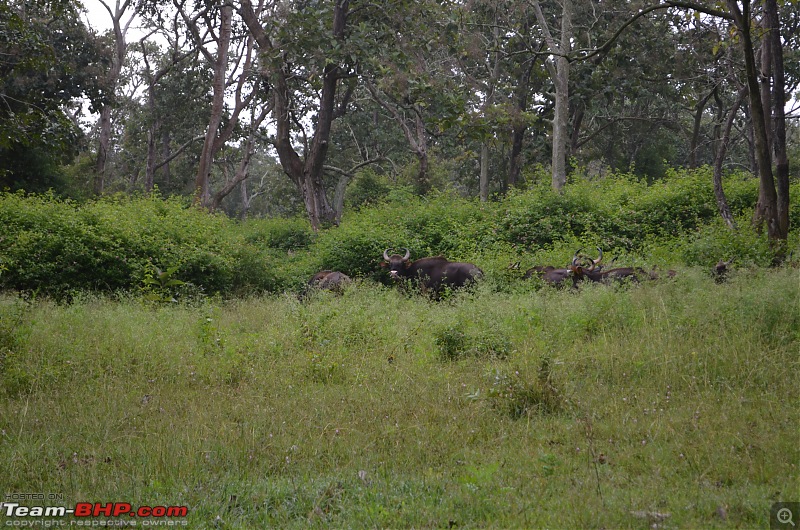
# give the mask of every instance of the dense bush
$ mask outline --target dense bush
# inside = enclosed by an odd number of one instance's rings
[[[80,289],[116,290],[138,288],[150,264],[164,270],[177,267],[177,276],[210,292],[224,292],[236,287],[236,265],[234,257],[241,238],[229,229],[231,222],[222,216],[208,214],[174,199],[163,199],[155,196],[135,198],[114,197],[81,205],[49,196],[28,196],[19,193],[0,195],[0,222],[5,228],[5,236],[0,241],[0,258],[5,269],[0,281],[3,287],[34,291],[61,296]]]
[[[733,259],[739,264],[770,265],[773,255],[765,236],[753,233],[749,222],[757,197],[757,180],[738,174],[725,178],[725,190],[741,229],[732,232],[722,225],[717,212],[708,168],[691,171],[676,171],[652,185],[629,175],[574,182],[560,195],[544,185],[510,193],[504,200],[484,204],[446,193],[417,198],[402,187],[388,194],[382,203],[346,213],[340,226],[315,234],[303,218],[236,221],[191,207],[184,200],[158,197],[110,197],[78,204],[48,195],[0,194],[0,288],[33,291],[63,297],[79,290],[137,290],[152,267],[174,271],[174,277],[201,292],[229,295],[266,291],[298,290],[315,271],[334,268],[350,275],[388,281],[380,265],[384,249],[410,248],[413,259],[433,255],[478,263],[499,289],[509,287],[519,275],[507,271],[509,264],[519,261],[521,270],[538,263],[565,264],[577,248],[603,247],[606,255],[631,264],[690,265],[710,266],[720,258]],[[797,249],[800,220],[799,185],[794,183],[792,196],[790,249]]]

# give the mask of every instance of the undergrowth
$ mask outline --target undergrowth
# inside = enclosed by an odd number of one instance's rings
[[[519,262],[522,271],[536,264],[566,265],[576,250],[602,247],[610,259],[626,265],[671,267],[701,265],[709,268],[720,259],[733,260],[736,267],[771,266],[775,255],[765,236],[751,230],[749,221],[757,198],[757,180],[738,173],[724,179],[729,201],[741,229],[728,231],[717,217],[709,169],[672,171],[666,178],[650,185],[626,175],[573,183],[560,195],[543,185],[509,193],[503,200],[485,203],[463,199],[451,193],[434,193],[425,197],[389,193],[383,201],[346,212],[340,226],[314,234],[305,219],[259,219],[240,222],[196,209],[180,198],[112,196],[82,203],[59,200],[55,196],[0,192],[0,224],[5,229],[0,241],[0,288],[41,294],[68,300],[82,292],[134,292],[153,277],[153,270],[170,271],[170,280],[184,282],[192,292],[227,297],[246,296],[266,292],[299,291],[310,276],[321,269],[338,270],[349,275],[388,283],[388,277],[379,265],[384,249],[410,248],[413,259],[436,255],[476,263],[502,289],[519,278],[507,272],[509,265]],[[800,226],[800,211],[796,200],[800,191],[795,183],[792,188],[791,227]],[[800,256],[800,242],[796,228],[789,237],[789,250]]]

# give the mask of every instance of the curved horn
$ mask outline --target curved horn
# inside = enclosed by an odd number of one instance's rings
[[[385,251],[384,249],[383,256],[384,260],[388,262],[390,259],[388,254],[389,250],[388,247]]]
[[[600,247],[596,247],[599,252],[599,256],[596,260],[589,258],[588,257],[588,262],[590,263],[589,267],[586,271],[590,272],[594,271],[597,265],[599,265],[602,260],[603,254],[602,250]]]
[[[572,264],[573,266],[577,266],[578,263],[577,263],[579,256],[580,251],[581,253],[582,248],[581,246],[575,253],[572,260]]]
[[[410,250],[406,248],[405,249],[404,248],[405,252],[403,259],[403,261],[408,261],[408,260],[410,257]]]

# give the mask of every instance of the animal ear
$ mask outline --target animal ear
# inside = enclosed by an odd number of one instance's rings
[[[384,261],[385,262],[381,262],[380,265],[383,268],[387,268],[389,265],[389,263]]]

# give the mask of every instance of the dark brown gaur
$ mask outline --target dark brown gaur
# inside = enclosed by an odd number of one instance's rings
[[[732,260],[726,261],[724,261],[721,258],[712,270],[712,275],[717,283],[724,283],[727,279],[727,274],[729,271],[728,267],[731,263]]]
[[[580,248],[574,255],[570,265],[565,268],[556,268],[552,266],[540,266],[534,267],[526,272],[526,278],[537,276],[541,278],[546,284],[557,287],[564,286],[566,281],[572,279],[571,287],[576,287],[578,282],[583,278],[583,272],[585,267],[579,263],[579,258]]]
[[[458,288],[463,287],[482,277],[483,271],[472,263],[458,262],[451,262],[442,256],[422,258],[415,261],[410,261],[410,249],[404,249],[404,255],[395,254],[389,255],[389,248],[383,252],[384,261],[380,266],[388,268],[390,277],[394,280],[410,279],[417,281],[423,290],[438,293],[446,287]]]
[[[352,279],[344,273],[337,271],[325,270],[317,273],[310,278],[308,282],[308,288],[317,288],[336,292],[340,292],[348,285],[352,283]]]
[[[556,267],[550,265],[546,266],[538,265],[540,266],[535,266],[529,269],[524,273],[523,278],[528,279],[535,277],[543,278],[546,273],[550,271],[556,270]]]
[[[599,256],[597,259],[590,259],[591,263],[589,267],[580,270],[580,274],[575,275],[579,279],[586,279],[590,281],[608,283],[615,281],[619,282],[628,281],[638,283],[640,278],[649,277],[648,273],[643,269],[639,267],[620,267],[604,270],[598,268],[602,262],[603,254],[602,250],[598,246]]]
[[[580,262],[580,253],[582,249],[578,249],[575,253],[571,262],[567,269],[569,275],[573,280],[573,286],[577,286],[577,283],[586,279],[595,281],[593,275],[598,273],[594,272],[602,259],[602,250],[600,250],[600,257],[596,260],[583,256],[583,263]]]

